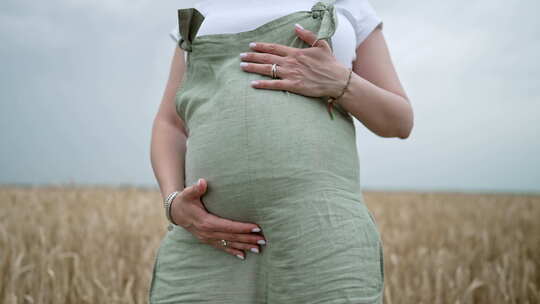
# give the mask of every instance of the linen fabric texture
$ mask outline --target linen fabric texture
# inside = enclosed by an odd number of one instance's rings
[[[208,189],[201,199],[209,212],[231,220],[256,223],[260,226],[267,242],[259,254],[246,251],[246,260],[241,259],[198,240],[191,232],[173,224],[162,239],[156,255],[149,291],[149,302],[154,304],[177,303],[283,304],[287,303],[381,303],[384,287],[383,245],[376,221],[364,202],[359,181],[359,163],[355,138],[355,129],[351,115],[337,105],[334,120],[329,118],[324,97],[310,97],[286,91],[254,88],[249,85],[251,80],[272,78],[261,74],[245,72],[240,68],[240,52],[250,52],[248,44],[253,41],[276,43],[299,48],[309,48],[308,44],[295,35],[293,24],[299,23],[330,43],[338,23],[333,1],[318,1],[309,10],[297,11],[270,21],[253,30],[229,34],[196,35],[205,17],[194,8],[178,9],[181,34],[179,44],[187,53],[187,68],[185,76],[177,92],[175,102],[177,114],[184,121],[188,131],[184,173],[186,186],[194,184],[200,177],[208,180]]]

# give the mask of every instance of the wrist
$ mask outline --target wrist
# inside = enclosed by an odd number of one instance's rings
[[[178,190],[171,192],[164,201],[163,204],[166,217],[170,224],[176,225],[172,218],[172,206],[177,197],[179,197],[180,192],[181,191]]]
[[[174,207],[176,204],[174,203],[180,199],[180,193],[171,201],[169,209],[169,216],[171,224],[176,225],[178,225],[177,222],[174,218],[175,211]]]
[[[343,95],[345,90],[348,88],[349,80],[350,68],[348,68],[343,65],[339,65],[340,68],[339,77],[336,77],[335,85],[333,90],[332,90],[331,94],[328,95],[329,97],[334,99],[338,99]]]
[[[353,73],[352,68],[348,68],[344,67],[347,71],[347,75],[345,80],[341,90],[337,96],[330,96],[327,101],[327,109],[331,119],[334,119],[333,110],[334,104],[339,102],[337,100],[341,99],[343,95],[347,92],[350,85],[351,79]]]
[[[350,73],[350,77],[348,77],[348,81],[344,87],[343,86],[343,90],[337,98],[336,96],[335,102],[341,106],[342,106],[344,102],[352,92],[351,90],[353,86],[354,77],[358,76],[351,70]]]

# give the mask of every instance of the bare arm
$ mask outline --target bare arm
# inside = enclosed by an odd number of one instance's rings
[[[169,77],[163,97],[157,113],[153,123],[151,143],[151,162],[155,176],[159,185],[163,200],[170,193],[177,190],[180,191],[184,189],[184,167],[187,133],[183,122],[176,112],[175,103],[175,98],[176,92],[183,78],[185,71],[184,51],[177,46],[175,50],[170,69]]]
[[[400,82],[394,67],[381,28],[376,28],[358,47],[356,51],[357,58],[353,64],[353,73],[351,77],[351,82],[344,94],[337,102],[375,134],[384,137],[398,137],[404,139],[408,137],[413,127],[413,111],[409,100]]]

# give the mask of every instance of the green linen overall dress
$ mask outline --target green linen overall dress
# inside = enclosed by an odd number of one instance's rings
[[[358,159],[353,118],[336,103],[334,114],[335,118],[331,119],[325,104],[326,97],[309,97],[287,91],[252,88],[249,81],[260,79],[273,79],[269,76],[242,71],[239,53],[251,51],[249,42],[270,42],[297,48],[312,47],[295,35],[294,24],[298,23],[331,44],[338,21],[333,1],[318,1],[307,11],[297,11],[270,21],[250,31],[225,34],[195,35],[205,17],[194,8],[178,9],[181,35],[179,46],[187,52],[187,71],[176,95],[176,110],[188,129],[185,163],[185,186],[193,185],[200,177],[208,181],[208,189],[201,199],[209,212],[228,219],[254,223],[260,226],[267,242],[258,254],[247,250],[245,261],[200,241],[189,231],[171,224],[157,251],[149,291],[149,301],[154,304],[177,303],[275,304],[308,303],[382,303],[384,284],[383,247],[377,224],[364,202],[360,187]]]

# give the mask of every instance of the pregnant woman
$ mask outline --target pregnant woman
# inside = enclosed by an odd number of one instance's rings
[[[164,201],[165,213],[171,224],[157,251],[149,291],[149,301],[154,304],[175,303],[285,304],[292,303],[381,303],[384,287],[383,245],[376,222],[364,203],[360,185],[354,118],[379,136],[407,138],[413,126],[412,108],[395,72],[381,31],[382,23],[367,0],[304,0],[286,1],[208,0],[178,11],[178,29],[173,34],[177,41],[168,84],[154,124],[151,148],[151,161]]]

